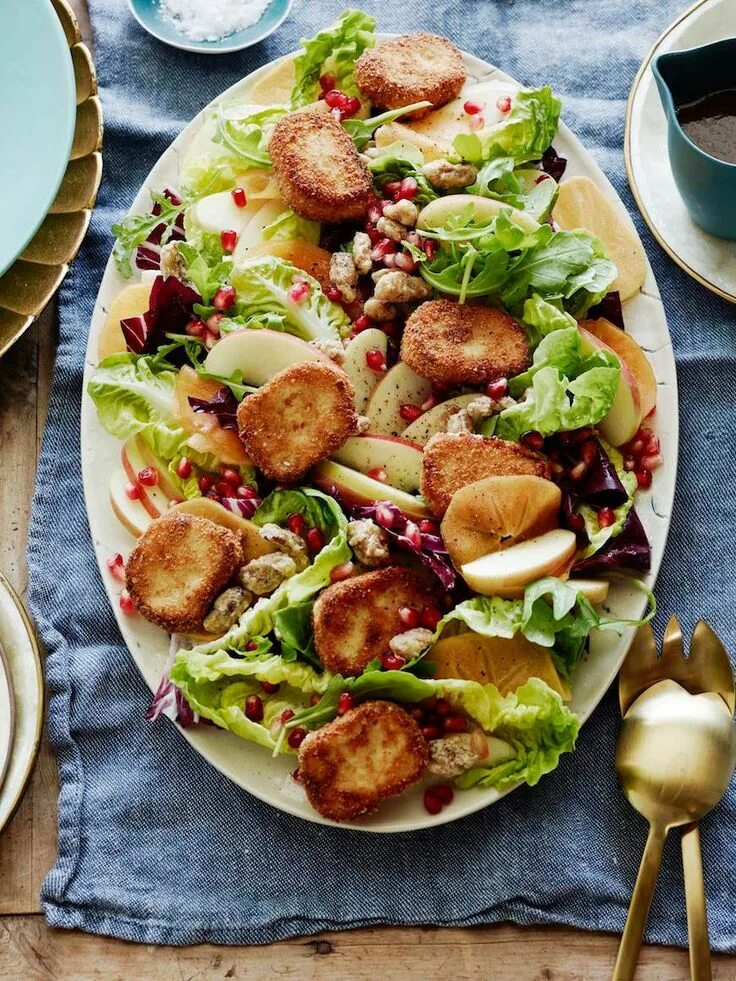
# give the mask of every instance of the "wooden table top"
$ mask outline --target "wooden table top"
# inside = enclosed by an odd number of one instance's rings
[[[285,942],[264,948],[200,946],[185,948],[157,948],[47,927],[39,906],[40,884],[55,860],[58,783],[55,761],[44,740],[30,787],[15,817],[0,838],[0,979],[145,979],[189,979],[298,977],[302,981],[336,977],[370,981],[377,978],[455,979],[581,979],[596,981],[610,978],[618,943],[618,937],[563,928],[520,928],[506,924],[484,928],[384,928],[325,934]],[[2,492],[0,496],[0,568],[24,600],[27,594],[26,538],[36,467],[48,401],[56,340],[55,312],[48,309],[41,319],[0,362],[0,463],[2,467]],[[689,978],[687,952],[671,948],[646,947],[642,952],[637,978],[676,981]],[[736,958],[714,957],[714,979],[736,979]],[[88,44],[91,38],[84,0],[72,0]]]

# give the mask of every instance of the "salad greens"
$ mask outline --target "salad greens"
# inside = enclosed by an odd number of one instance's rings
[[[612,539],[620,535],[629,514],[634,505],[634,496],[638,487],[638,483],[635,474],[625,470],[623,457],[619,451],[601,440],[604,449],[615,469],[619,479],[627,494],[627,499],[620,505],[614,508],[615,521],[607,526],[601,526],[597,509],[585,504],[579,505],[578,512],[582,515],[585,522],[585,532],[589,541],[583,553],[583,558],[587,558],[598,552]]]
[[[164,226],[155,245],[163,245],[171,238],[177,221],[194,202],[210,190],[209,185],[199,195],[182,198],[150,191],[153,207],[151,213],[144,215],[129,215],[120,222],[113,224],[111,231],[115,237],[112,255],[117,268],[124,278],[131,278],[133,274],[133,263],[137,250],[147,242],[160,226]]]
[[[291,96],[291,108],[296,109],[317,101],[320,91],[319,78],[326,74],[332,75],[337,89],[349,96],[356,97],[360,94],[355,83],[353,73],[356,61],[365,50],[375,45],[375,19],[360,10],[346,9],[333,25],[310,39],[301,39],[303,52],[295,58],[295,80]]]
[[[434,200],[439,196],[420,169],[423,161],[423,156],[418,149],[409,144],[394,144],[379,156],[371,159],[368,165],[375,183],[379,190],[383,190],[384,185],[389,182],[398,181],[407,177],[413,177],[416,181],[418,189],[413,201],[420,208]]]
[[[550,145],[557,131],[561,106],[561,101],[555,97],[548,86],[535,90],[523,90],[514,95],[511,110],[503,120],[480,131],[456,136],[453,143],[455,151],[464,159],[479,166],[495,160],[511,160],[516,165],[541,158]]]

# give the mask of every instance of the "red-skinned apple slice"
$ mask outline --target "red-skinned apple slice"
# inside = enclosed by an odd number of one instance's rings
[[[657,395],[657,381],[652,367],[643,350],[631,335],[604,318],[582,321],[580,326],[611,348],[628,367],[635,379],[640,392],[642,417],[646,417],[656,407]]]
[[[121,460],[126,480],[139,486],[141,494],[139,502],[152,518],[157,518],[168,509],[171,498],[159,485],[149,486],[141,484],[138,480],[138,473],[152,465],[140,452],[137,439],[133,438],[128,440],[121,449]],[[160,469],[155,467],[159,474],[160,480]]]
[[[639,428],[642,418],[642,408],[640,392],[635,377],[624,360],[609,346],[581,326],[580,333],[582,341],[581,348],[583,354],[589,354],[597,350],[605,350],[614,354],[620,363],[621,371],[618,389],[613,402],[608,412],[598,424],[598,429],[606,440],[613,446],[620,446],[631,440]]]
[[[342,367],[352,382],[355,393],[356,412],[363,415],[371,395],[385,375],[375,371],[368,366],[366,359],[367,352],[373,349],[379,350],[386,358],[388,341],[387,335],[382,331],[376,328],[368,328],[357,335],[347,346],[344,360]]]
[[[247,329],[227,335],[212,348],[205,361],[206,371],[227,377],[241,370],[245,384],[258,387],[264,384],[281,371],[293,364],[314,361],[334,363],[313,346],[302,340],[286,333],[264,329],[254,330]]]
[[[127,474],[120,470],[115,470],[111,476],[109,491],[109,499],[113,512],[122,525],[136,538],[141,536],[150,524],[153,518],[143,506],[140,500],[131,500],[125,492],[125,487],[128,482]]]
[[[369,434],[349,438],[333,455],[333,460],[367,475],[373,470],[380,469],[386,471],[386,482],[397,489],[411,493],[418,490],[420,481],[423,452],[421,447],[403,438]]]
[[[127,443],[131,445],[131,454],[135,459],[135,465],[140,464],[138,471],[146,467],[152,467],[158,472],[159,476],[158,486],[165,497],[167,501],[180,498],[180,490],[171,480],[166,464],[158,458],[142,437],[138,435],[129,439]]]
[[[462,566],[461,574],[471,588],[482,595],[506,597],[518,595],[519,590],[529,584],[564,567],[574,555],[577,547],[576,536],[566,529],[556,529],[503,550],[491,553]]]
[[[414,496],[333,461],[322,461],[312,470],[312,477],[315,484],[328,493],[333,487],[347,505],[360,506],[383,500],[391,501],[406,514],[415,519],[433,518],[431,512]]]
[[[371,420],[371,433],[392,436],[401,436],[412,420],[402,418],[401,411],[402,406],[412,406],[418,410],[431,393],[431,384],[417,374],[403,362],[399,362],[387,372],[374,391],[366,407],[365,413]]]
[[[425,412],[414,422],[407,426],[402,435],[405,438],[424,447],[434,434],[446,431],[447,422],[452,415],[464,408],[472,401],[478,398],[477,392],[450,398],[438,404]]]

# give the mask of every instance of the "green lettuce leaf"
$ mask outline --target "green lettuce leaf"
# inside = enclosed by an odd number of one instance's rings
[[[328,73],[334,76],[336,89],[350,96],[360,96],[353,75],[356,61],[365,50],[375,45],[375,19],[360,10],[346,9],[333,25],[310,39],[302,39],[300,43],[304,51],[295,58],[295,80],[291,96],[291,108],[296,109],[317,101],[320,92],[319,79],[323,74]]]
[[[379,156],[370,160],[369,169],[373,177],[374,182],[380,193],[387,182],[398,181],[409,176],[415,178],[418,188],[414,201],[420,208],[436,199],[438,195],[420,169],[421,163],[417,165],[415,160],[409,159],[402,155],[384,153]]]
[[[541,338],[555,331],[577,326],[576,319],[563,310],[560,300],[546,300],[537,294],[533,294],[524,303],[521,317],[527,330],[530,342],[533,347],[540,343]]]
[[[313,488],[306,488],[275,490],[265,498],[253,516],[253,522],[260,526],[270,523],[286,526],[287,520],[293,513],[302,515],[308,528],[318,528],[327,538],[331,538],[339,532],[347,533],[347,519],[335,499]]]
[[[539,159],[551,144],[557,130],[561,105],[560,100],[554,97],[549,86],[534,90],[522,90],[512,97],[512,109],[501,121],[478,132],[458,135],[454,141],[454,148],[461,157],[479,166],[485,162],[499,158],[511,158],[516,164]]]
[[[322,291],[318,281],[287,261],[274,257],[267,256],[246,260],[235,266],[231,275],[231,281],[238,293],[238,313],[246,319],[260,316],[277,314],[283,316],[285,325],[289,332],[307,341],[323,338],[338,341],[349,333],[351,324],[342,307],[328,299]],[[297,304],[288,297],[296,275],[308,282],[311,288],[308,297]]]
[[[558,194],[558,186],[555,180],[547,176],[540,180],[540,171],[526,167],[515,169],[516,161],[510,157],[498,157],[487,162],[480,167],[475,183],[467,189],[469,193],[497,200],[529,215],[539,221],[545,220],[550,214]]]
[[[286,209],[272,222],[263,229],[262,236],[265,241],[277,241],[298,239],[316,245],[320,242],[321,226],[318,222],[309,220],[297,215],[290,209]]]

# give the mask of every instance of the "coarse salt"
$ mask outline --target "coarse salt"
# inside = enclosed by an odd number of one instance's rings
[[[213,41],[220,40],[238,31],[246,29],[258,22],[272,0],[159,0],[161,11],[165,18],[171,22],[180,33],[195,41]]]

